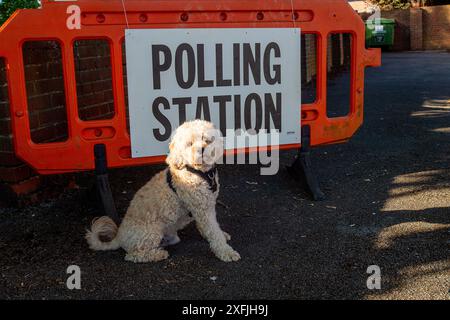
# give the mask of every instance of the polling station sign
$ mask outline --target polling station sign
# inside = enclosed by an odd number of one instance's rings
[[[186,120],[201,119],[211,121],[221,130],[225,140],[225,148],[257,147],[257,145],[236,146],[233,142],[236,132],[256,134],[262,132],[279,132],[279,145],[300,144],[301,73],[300,47],[301,43],[300,28],[237,28],[233,29],[126,29],[126,48],[132,157],[140,157],[164,155],[168,153],[168,144],[175,129]],[[261,147],[261,140],[250,140]]]

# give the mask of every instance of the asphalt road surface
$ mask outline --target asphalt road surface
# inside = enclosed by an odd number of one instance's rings
[[[366,70],[365,124],[349,143],[314,149],[313,160],[323,189],[327,195],[327,201],[313,202],[284,169],[276,176],[260,176],[258,166],[228,165],[220,168],[222,186],[218,214],[223,229],[232,235],[231,245],[241,253],[242,260],[236,263],[224,263],[215,258],[194,227],[190,226],[181,233],[182,242],[170,249],[170,258],[163,262],[151,264],[134,264],[123,261],[124,251],[91,252],[83,239],[85,230],[96,213],[86,196],[88,176],[78,176],[80,189],[65,191],[58,199],[22,209],[0,208],[0,299],[24,298],[41,299],[75,298],[150,299],[248,299],[252,298],[295,299],[449,299],[450,277],[450,167],[450,53],[441,52],[415,53],[387,53],[383,55],[383,67]],[[119,212],[124,213],[133,193],[163,166],[116,170],[110,174]],[[67,290],[66,285],[68,265],[78,265],[81,269],[81,290]],[[381,268],[381,290],[369,290],[366,283],[370,264]],[[281,154],[282,169],[292,162],[296,152],[290,151]],[[331,89],[339,93],[339,80]]]

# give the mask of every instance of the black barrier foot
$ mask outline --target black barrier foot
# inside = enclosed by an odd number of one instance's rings
[[[295,178],[303,182],[307,190],[315,201],[320,201],[325,200],[325,195],[320,189],[318,181],[311,164],[311,155],[310,132],[310,127],[305,125],[302,129],[302,145],[299,151],[297,158],[291,166],[287,168],[289,173]]]
[[[120,220],[118,215],[112,194],[109,181],[107,170],[107,165],[106,148],[104,144],[98,144],[94,146],[95,164],[96,184],[96,188],[98,199],[98,203],[103,214],[108,216],[112,218],[114,222],[118,225],[120,224]]]

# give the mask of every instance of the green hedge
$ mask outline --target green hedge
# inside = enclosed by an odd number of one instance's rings
[[[401,9],[405,9],[410,8],[411,4],[410,0],[371,0],[372,3],[376,4],[383,10]]]
[[[40,5],[38,1],[39,0],[1,0],[0,5],[0,25],[2,25],[9,17],[12,14],[18,9],[23,8],[38,8]]]
[[[383,10],[402,9],[406,9],[410,7],[411,7],[412,0],[369,0],[373,3],[376,4]],[[450,0],[417,0],[416,3],[427,6],[439,5],[443,5],[450,4]]]

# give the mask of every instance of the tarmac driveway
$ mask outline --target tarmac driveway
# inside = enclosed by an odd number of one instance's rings
[[[58,298],[167,299],[247,299],[251,298],[296,299],[409,299],[414,298],[449,299],[450,277],[450,167],[450,53],[441,52],[415,53],[386,53],[383,57],[383,67],[366,70],[365,124],[349,143],[315,149],[313,158],[327,201],[312,202],[284,169],[276,176],[259,176],[259,166],[226,165],[220,169],[222,187],[218,209],[221,225],[233,238],[231,242],[243,258],[239,263],[226,264],[216,259],[192,225],[181,233],[182,242],[170,249],[171,257],[162,263],[136,265],[123,261],[124,251],[90,252],[82,236],[96,212],[86,198],[86,175],[78,177],[81,189],[64,192],[58,199],[24,209],[0,208],[0,298],[54,299]],[[119,212],[124,212],[134,192],[163,167],[120,169],[110,173]],[[66,287],[67,267],[74,264],[80,266],[82,274],[82,289],[70,291]],[[381,290],[369,290],[366,285],[368,265],[378,265],[381,269]],[[282,153],[281,166],[289,165],[295,156],[295,151]]]

